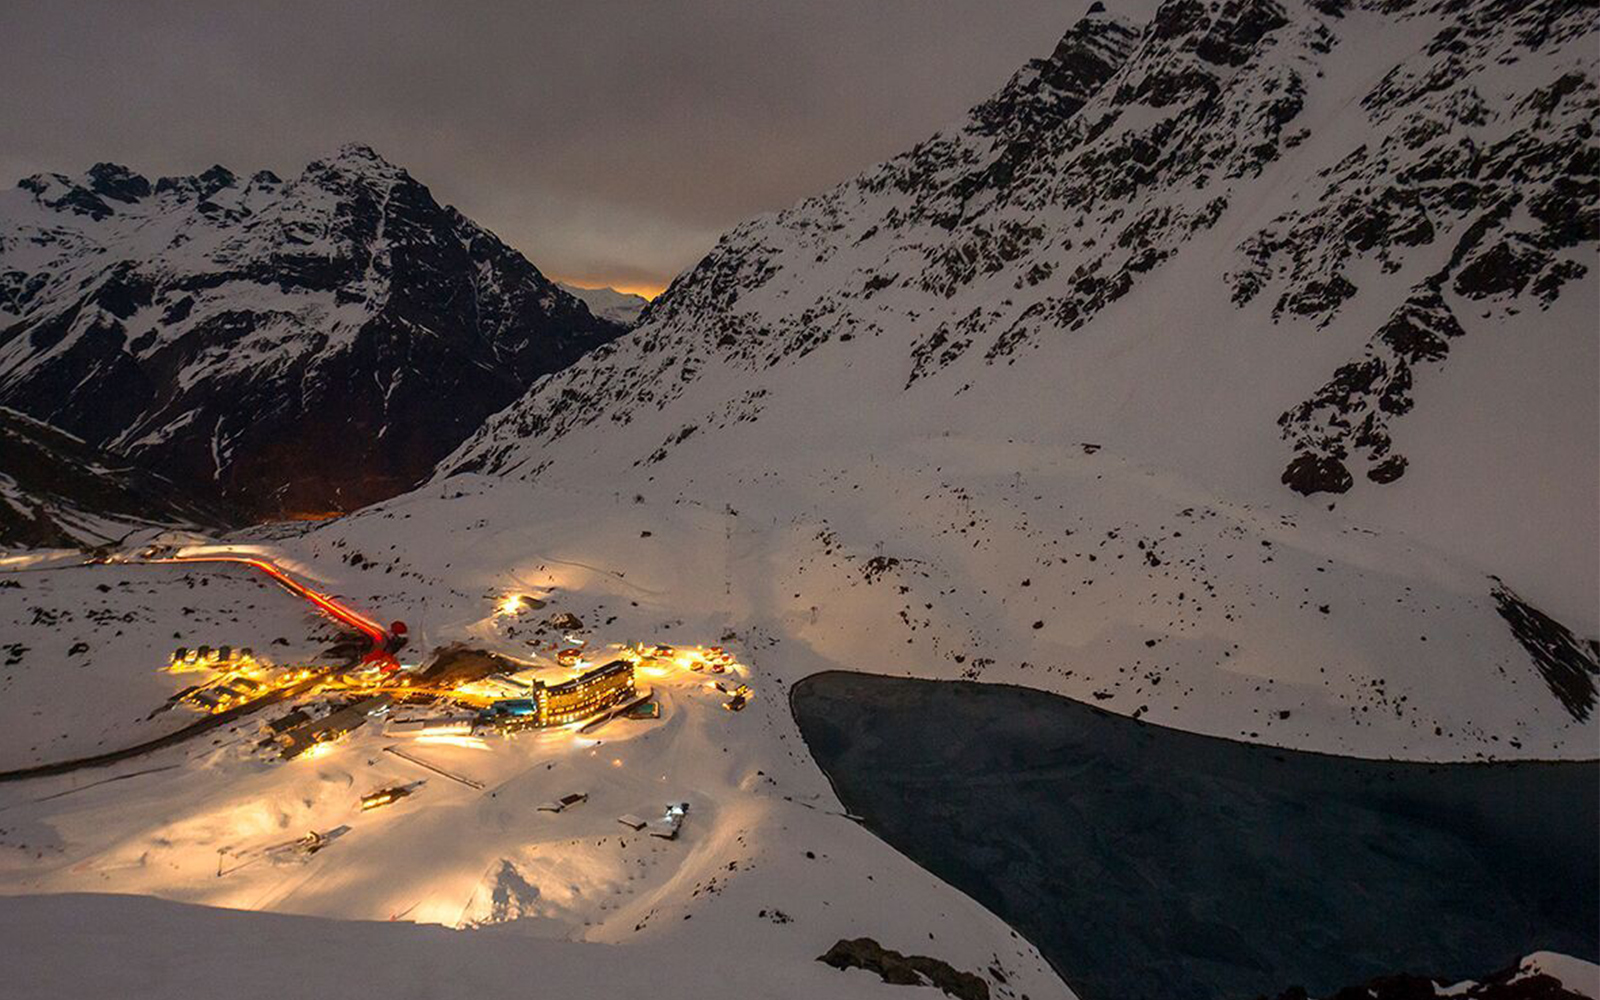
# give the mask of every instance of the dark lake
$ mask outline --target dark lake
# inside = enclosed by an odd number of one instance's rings
[[[1148,725],[1051,694],[1015,687],[828,672],[796,684],[790,698],[801,733],[846,807],[893,847],[979,901],[1032,941],[1084,1000],[1250,998],[1303,984],[1313,995],[1399,971],[1462,978],[1505,968],[1530,951],[1551,949],[1594,961],[1600,956],[1600,762],[1436,765],[1380,762],[1254,746]]]

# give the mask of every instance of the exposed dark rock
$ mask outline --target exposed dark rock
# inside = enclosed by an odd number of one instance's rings
[[[465,684],[497,673],[514,672],[520,668],[516,663],[492,652],[457,644],[436,650],[433,659],[422,672],[420,676],[433,684]]]
[[[1407,467],[1408,462],[1404,455],[1392,454],[1381,462],[1368,468],[1366,475],[1374,483],[1385,484],[1393,482],[1402,477]]]
[[[1502,582],[1498,581],[1492,593],[1499,612],[1509,625],[1514,636],[1528,652],[1552,693],[1577,721],[1587,720],[1597,701],[1597,681],[1600,677],[1600,640],[1578,638],[1568,628],[1521,599]]]
[[[91,182],[89,186],[92,191],[103,197],[126,203],[135,202],[151,194],[151,185],[146,178],[130,171],[127,167],[109,163],[100,163],[90,168],[87,175]]]
[[[1392,444],[1389,427],[1391,420],[1410,411],[1414,404],[1412,395],[1415,365],[1438,362],[1448,355],[1450,341],[1464,334],[1462,327],[1436,287],[1426,285],[1416,290],[1375,334],[1361,360],[1343,364],[1316,394],[1278,419],[1284,438],[1298,449],[1297,464],[1309,454],[1342,460],[1359,451],[1376,464],[1367,471],[1369,480],[1381,484],[1395,481],[1405,472],[1407,459],[1389,455]],[[1315,479],[1314,469],[1304,466],[1295,478],[1305,483]],[[1284,483],[1293,486],[1286,471]]]
[[[1272,0],[1228,0],[1220,9],[1208,32],[1196,42],[1195,54],[1204,61],[1221,65],[1238,66],[1246,62],[1257,45],[1266,35],[1288,24],[1283,8]]]
[[[1587,994],[1568,990],[1562,981],[1548,974],[1513,967],[1467,983],[1461,983],[1452,978],[1434,978],[1409,974],[1380,976],[1358,986],[1346,987],[1320,1000],[1436,1000],[1443,997],[1461,998],[1465,1000],[1586,1000]],[[1276,1000],[1313,1000],[1303,987],[1292,987],[1277,995]],[[1269,1000],[1263,996],[1256,1000]]]
[[[1508,239],[1499,241],[1486,251],[1476,256],[1463,267],[1455,278],[1454,287],[1457,293],[1470,298],[1479,298],[1499,294],[1520,295],[1532,278],[1550,262],[1549,255],[1533,247],[1514,242]]]
[[[987,982],[977,975],[957,970],[944,961],[926,956],[906,955],[884,948],[873,939],[872,938],[841,939],[817,960],[841,970],[859,968],[877,973],[885,983],[915,986],[925,985],[938,987],[944,994],[966,1000],[988,1000],[990,994]]]
[[[863,577],[870,583],[876,582],[878,578],[897,569],[900,564],[900,559],[893,557],[880,556],[871,557],[863,566]]]
[[[1333,457],[1302,453],[1289,464],[1283,474],[1281,482],[1303,495],[1309,495],[1321,492],[1343,493],[1349,490],[1353,484],[1353,478],[1343,462]]]

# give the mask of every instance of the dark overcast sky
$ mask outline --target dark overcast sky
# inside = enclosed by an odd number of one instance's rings
[[[347,141],[366,141],[552,274],[587,284],[658,287],[705,252],[722,230],[758,212],[787,206],[905,148],[950,121],[995,89],[1028,58],[1045,55],[1089,0],[585,0],[511,3],[323,2],[158,3],[3,0],[0,14],[0,183],[43,170],[77,173],[98,160],[118,161],[148,175],[197,172],[217,161],[241,173],[267,167],[287,176]]]

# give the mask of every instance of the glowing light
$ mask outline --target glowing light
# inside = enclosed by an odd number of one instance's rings
[[[588,278],[572,280],[562,277],[554,280],[585,290],[603,290],[608,287],[613,290],[625,294],[637,295],[648,300],[653,300],[666,290],[667,285],[654,283],[638,284],[625,282],[612,284],[593,285],[592,282],[603,279]]]
[[[55,553],[48,551],[0,557],[0,567],[11,568],[21,568],[31,566],[53,557]]]
[[[491,749],[490,745],[480,737],[449,734],[424,734],[416,738],[416,742],[433,745],[446,745],[477,750],[487,750]]]
[[[526,605],[521,594],[508,594],[499,601],[496,611],[497,615],[504,617],[519,614]]]
[[[299,760],[312,760],[329,755],[335,749],[336,743],[329,741],[314,744],[296,758]]]

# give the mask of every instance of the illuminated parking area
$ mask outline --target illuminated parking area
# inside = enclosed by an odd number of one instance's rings
[[[247,647],[224,644],[177,648],[163,669],[197,681],[173,696],[165,707],[184,705],[212,716],[240,717],[277,704],[281,708],[265,714],[244,752],[264,762],[294,762],[297,767],[340,766],[341,746],[359,746],[363,755],[376,749],[477,790],[484,786],[472,777],[440,769],[425,757],[469,749],[502,761],[490,768],[518,766],[575,748],[593,750],[604,741],[644,736],[677,715],[663,711],[665,692],[676,691],[685,709],[697,703],[739,712],[754,698],[749,669],[725,646],[655,642],[605,642],[593,637],[574,613],[559,610],[540,616],[542,629],[555,631],[531,656],[500,652],[503,643],[491,640],[484,649],[457,642],[439,648],[427,663],[380,662],[369,656],[359,662],[279,664]],[[547,600],[520,592],[492,599],[489,622],[547,608]],[[620,772],[624,760],[608,757],[606,773]],[[265,560],[250,560],[251,566],[273,565]],[[319,612],[327,613],[321,601],[311,600]]]
[[[196,647],[179,647],[173,653],[164,669],[169,673],[181,675],[199,675],[195,682],[172,696],[168,705],[181,704],[204,713],[216,714],[268,696],[302,683],[328,668],[314,664],[278,664],[246,647],[200,645]]]

